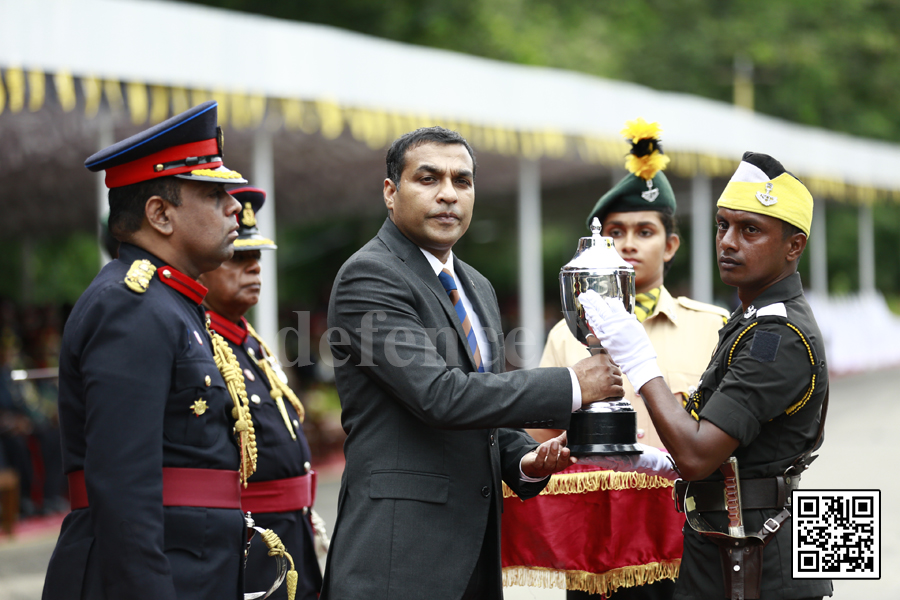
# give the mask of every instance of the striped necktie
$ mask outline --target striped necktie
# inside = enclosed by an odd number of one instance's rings
[[[454,277],[447,269],[444,269],[437,275],[442,285],[447,292],[450,300],[454,307],[462,325],[463,330],[467,338],[468,344],[474,358],[476,367],[478,372],[485,372],[480,352],[474,330],[459,293]]]
[[[660,288],[658,287],[645,292],[636,294],[635,299],[635,315],[639,322],[643,323],[654,311],[660,295]]]

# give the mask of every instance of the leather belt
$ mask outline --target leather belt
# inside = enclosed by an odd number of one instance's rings
[[[241,495],[238,471],[164,467],[162,471],[163,487],[163,505],[195,507],[241,509]],[[68,474],[70,502],[72,510],[87,508],[89,504],[84,471],[80,470]]]
[[[291,478],[257,482],[251,482],[241,492],[241,507],[244,512],[259,513],[290,512],[312,507],[314,503],[316,488],[316,471],[311,471],[305,475]]]
[[[790,503],[791,492],[799,486],[800,476],[780,476],[752,479],[744,479],[740,480],[741,502],[743,510],[767,509],[781,509]],[[676,505],[681,513],[686,490],[695,502],[696,510],[703,512],[727,510],[726,505],[723,482],[710,482],[706,481],[690,482],[679,480],[675,482]]]

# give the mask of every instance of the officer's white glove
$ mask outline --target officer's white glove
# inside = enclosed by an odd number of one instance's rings
[[[663,477],[670,480],[674,480],[680,477],[673,467],[669,454],[656,448],[641,444],[637,444],[644,452],[639,455],[595,455],[578,457],[579,464],[592,464],[601,468],[621,472],[635,472]]]
[[[326,528],[326,524],[319,514],[315,510],[311,510],[311,522],[314,533],[314,547],[316,555],[319,560],[323,560],[327,555],[330,544],[330,540]]]
[[[579,295],[578,299],[584,309],[589,326],[613,359],[626,375],[637,392],[651,379],[663,376],[656,362],[656,353],[643,327],[632,314],[628,313],[620,300],[613,298],[604,298],[594,291],[590,290]]]

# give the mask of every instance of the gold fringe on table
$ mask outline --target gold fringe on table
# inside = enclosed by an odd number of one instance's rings
[[[582,571],[566,571],[537,567],[515,566],[503,568],[503,586],[519,585],[523,586],[577,590],[595,594],[605,594],[614,593],[619,587],[632,587],[656,582],[665,579],[675,580],[679,574],[681,559],[671,561],[657,562],[640,565],[622,567],[603,573],[593,573]]]
[[[544,495],[567,494],[577,494],[598,491],[614,491],[630,489],[648,489],[669,488],[673,487],[673,482],[663,477],[634,472],[595,471],[560,473],[552,475],[547,485],[539,494]],[[517,495],[503,482],[503,497],[508,498]]]

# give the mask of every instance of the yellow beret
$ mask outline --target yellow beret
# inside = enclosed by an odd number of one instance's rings
[[[766,215],[785,221],[797,227],[809,237],[813,213],[813,199],[810,193],[800,180],[784,169],[780,162],[765,154],[746,152],[743,156],[740,164],[717,202],[717,206],[734,210],[739,210]]]

